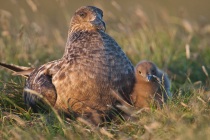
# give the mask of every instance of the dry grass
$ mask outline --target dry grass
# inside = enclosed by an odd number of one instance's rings
[[[14,77],[7,71],[0,69],[0,139],[17,139],[40,139],[42,140],[49,139],[128,139],[207,139],[210,135],[210,81],[209,77],[210,71],[210,39],[210,24],[200,24],[199,21],[190,21],[186,19],[178,17],[173,17],[164,12],[158,13],[156,20],[151,20],[142,9],[133,9],[134,14],[126,13],[129,17],[122,16],[119,18],[104,8],[105,21],[107,22],[107,32],[114,37],[135,65],[140,60],[147,59],[153,61],[161,68],[166,71],[171,79],[172,85],[171,90],[174,96],[161,110],[156,109],[151,107],[151,111],[139,111],[137,118],[131,118],[127,121],[112,122],[103,128],[94,127],[90,124],[81,118],[77,121],[69,120],[59,116],[54,112],[47,114],[35,114],[25,108],[22,96],[22,92],[24,85],[24,79],[20,77]],[[44,63],[61,57],[64,50],[65,41],[67,36],[68,24],[70,17],[68,10],[68,4],[56,1],[53,1],[59,11],[48,17],[48,10],[41,9],[40,2],[36,1],[26,0],[26,3],[22,3],[22,7],[14,8],[17,3],[13,3],[13,10],[4,10],[0,9],[0,61],[27,66],[37,66]],[[112,3],[118,12],[123,12],[117,3]]]

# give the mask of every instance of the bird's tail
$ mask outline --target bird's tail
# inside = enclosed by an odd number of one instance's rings
[[[35,68],[20,66],[11,64],[7,64],[2,62],[0,62],[0,66],[1,66],[13,72],[13,75],[20,75],[26,77],[28,77],[34,69]]]

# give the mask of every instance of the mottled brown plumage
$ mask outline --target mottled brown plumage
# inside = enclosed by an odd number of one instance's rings
[[[78,9],[75,13],[71,20],[65,51],[63,57],[60,59],[43,65],[33,71],[27,80],[25,89],[29,89],[34,90],[44,96],[54,108],[65,113],[74,112],[81,115],[82,114],[91,117],[94,113],[96,117],[106,115],[106,113],[110,111],[110,106],[114,106],[117,102],[116,98],[112,96],[112,90],[113,90],[120,94],[125,100],[129,101],[130,97],[129,96],[133,88],[135,80],[134,69],[131,63],[114,39],[105,33],[105,24],[102,19],[103,15],[102,10],[92,6],[86,6]],[[24,92],[25,101],[30,108],[31,106],[34,111],[39,111],[39,107],[38,104],[40,101],[39,97],[28,92]],[[98,119],[95,119],[96,123],[99,122]]]
[[[165,73],[159,69],[157,67],[155,64],[149,61],[141,61],[136,65],[135,70],[136,81],[133,92],[132,91],[131,97],[133,104],[136,107],[140,107],[140,108],[144,107],[148,107],[151,105],[152,101],[155,101],[158,105],[162,105],[166,100],[172,96],[170,92],[170,83],[169,79]]]

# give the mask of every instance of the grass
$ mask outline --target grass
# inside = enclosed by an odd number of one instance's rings
[[[35,114],[31,110],[27,110],[23,102],[22,93],[24,85],[24,79],[21,77],[13,77],[10,72],[0,68],[0,139],[44,139],[105,139],[109,138],[118,139],[196,139],[208,139],[210,135],[210,81],[209,77],[210,67],[210,41],[209,39],[210,35],[209,24],[204,25],[197,21],[190,21],[184,18],[171,16],[160,12],[155,20],[148,17],[143,10],[138,9],[135,14],[127,13],[128,17],[122,16],[119,18],[113,15],[106,15],[107,9],[104,9],[105,20],[107,24],[107,33],[111,35],[120,45],[124,51],[135,65],[140,60],[147,59],[156,63],[158,67],[167,72],[171,80],[172,85],[171,90],[173,97],[162,109],[157,109],[153,108],[149,111],[141,111],[136,118],[132,118],[124,122],[112,122],[104,128],[95,128],[83,120],[77,121],[69,120],[59,116],[54,112],[47,114]],[[23,8],[18,8],[11,10],[0,10],[0,60],[9,63],[27,66],[38,66],[49,61],[57,59],[61,57],[64,50],[65,40],[67,36],[68,24],[70,18],[67,5],[56,6],[60,11],[55,16],[47,17],[48,11],[41,10],[37,12],[33,4],[29,6],[22,4]]]

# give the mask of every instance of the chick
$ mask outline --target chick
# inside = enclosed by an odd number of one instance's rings
[[[133,92],[132,91],[131,98],[132,102],[134,106],[139,108],[148,107],[151,105],[152,101],[154,101],[158,106],[162,106],[163,103],[167,101],[167,99],[172,97],[172,95],[170,92],[170,81],[167,75],[162,71],[152,62],[145,60],[138,63],[135,68],[135,73],[136,81]]]

